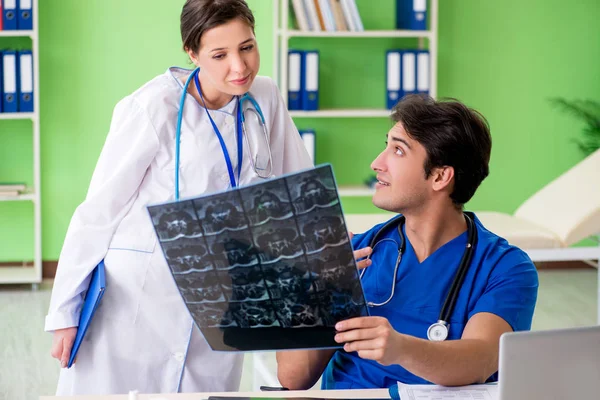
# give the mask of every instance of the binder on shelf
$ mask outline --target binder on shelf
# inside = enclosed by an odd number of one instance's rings
[[[304,73],[304,84],[302,87],[303,91],[302,96],[302,110],[313,111],[319,109],[318,102],[319,104],[319,51],[315,50],[310,51],[305,51],[303,59],[304,63],[303,71]]]
[[[397,50],[389,50],[386,54],[386,105],[387,109],[392,109],[402,96],[401,91],[401,53]]]
[[[308,21],[308,17],[302,0],[292,0],[292,5],[295,17],[299,30],[304,31],[310,31],[311,29]]]
[[[2,0],[2,12],[3,26],[3,30],[17,30],[17,5],[16,0]]]
[[[15,51],[2,51],[3,77],[3,85],[2,108],[4,113],[16,112],[18,111],[17,100],[17,80],[18,82],[17,56]]]
[[[430,90],[430,56],[428,50],[421,50],[416,52],[416,75],[417,85],[416,89],[417,93],[429,94]]]
[[[427,0],[396,0],[396,28],[404,30],[426,30]]]
[[[18,112],[34,112],[33,101],[34,97],[33,82],[33,56],[31,50],[23,50],[18,52],[18,61],[19,73],[17,74],[19,78],[18,87]]]
[[[302,110],[303,102],[302,104],[303,86],[303,78],[304,52],[299,50],[289,50],[288,55],[288,110]]]
[[[402,96],[417,93],[416,84],[417,84],[416,77],[416,51],[401,51],[401,86]]]
[[[4,30],[3,29],[3,21],[4,17],[3,8],[3,2],[4,1],[0,0],[0,31]],[[0,71],[1,73],[1,69]]]
[[[90,324],[103,295],[106,287],[105,274],[105,268],[104,261],[102,261],[94,268],[81,312],[78,328],[67,366],[69,369],[73,364],[74,360],[84,338],[86,332]]]
[[[3,66],[3,60],[2,51],[0,51],[0,113],[4,112],[3,111],[3,110],[4,89],[3,88],[4,84],[4,80],[3,75],[4,77]],[[0,16],[0,21],[1,19],[1,14]],[[0,0],[0,4],[1,4],[1,0]]]
[[[316,134],[314,129],[303,129],[299,131],[305,147],[314,165],[315,162],[316,148]]]
[[[308,19],[311,26],[311,30],[316,31],[323,31],[322,26],[320,22],[319,17],[314,0],[303,0],[305,8],[307,12]]]
[[[32,5],[32,0],[18,0],[19,3],[17,8],[18,10],[17,25],[17,29],[22,30],[33,30]]]

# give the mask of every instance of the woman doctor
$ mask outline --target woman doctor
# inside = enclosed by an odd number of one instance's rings
[[[194,325],[174,283],[155,236],[146,205],[175,199],[176,131],[180,99],[191,71],[172,67],[119,102],[115,108],[110,130],[93,175],[87,196],[72,217],[61,254],[45,329],[55,333],[51,353],[62,365],[57,391],[57,395],[126,393],[131,389],[144,393],[234,391],[239,389],[243,355],[212,352]],[[225,190],[235,185],[245,185],[262,179],[256,172],[267,171],[272,176],[311,167],[311,162],[274,82],[270,78],[257,76],[259,68],[259,52],[254,33],[254,17],[244,0],[187,0],[181,14],[181,31],[184,49],[199,70],[196,84],[191,78],[185,97],[181,123],[179,178],[179,195],[187,197]],[[93,268],[103,259],[106,267],[107,289],[77,356],[77,362],[69,369],[65,368],[75,336],[84,294]],[[247,111],[246,121],[249,143],[243,142],[241,167],[238,162],[237,113],[239,98],[249,92],[263,113],[268,133],[268,147],[255,115]],[[242,109],[255,108],[247,100]],[[219,133],[225,148],[220,145]],[[231,165],[226,162],[226,152]]]

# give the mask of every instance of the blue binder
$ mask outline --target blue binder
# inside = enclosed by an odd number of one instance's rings
[[[23,50],[18,52],[18,68],[19,72],[18,77],[19,78],[18,85],[18,112],[33,112],[33,99],[34,93],[33,86],[34,88],[33,75],[33,55],[31,50]]]
[[[4,112],[3,111],[3,97],[4,99],[3,85],[4,81],[3,76],[3,60],[2,53],[0,50],[0,113]]]
[[[416,52],[416,77],[417,83],[416,85],[417,93],[425,94],[429,94],[430,90],[430,81],[431,77],[430,70],[430,54],[428,50],[420,50]]]
[[[417,79],[416,75],[417,73],[416,52],[412,50],[401,51],[401,95],[404,96],[409,94],[413,94],[417,93]]]
[[[406,30],[426,30],[427,4],[427,0],[396,0],[396,28]]]
[[[306,51],[304,55],[304,66],[303,70],[304,74],[304,81],[302,99],[303,110],[312,111],[320,109],[319,108],[319,53],[316,49],[311,51]]]
[[[3,30],[17,30],[17,7],[16,0],[2,0],[2,4],[3,16],[2,14],[3,22]]]
[[[288,110],[302,110],[302,98],[303,76],[304,52],[300,50],[289,50],[288,55]]]
[[[3,90],[2,103],[3,113],[18,112],[17,101],[17,85],[18,79],[17,56],[16,51],[4,51],[1,53],[3,61]]]
[[[22,30],[33,30],[32,5],[32,0],[18,0],[19,3],[18,6],[17,29]]]
[[[386,105],[387,109],[392,109],[402,96],[401,87],[401,53],[397,50],[390,50],[386,52]]]
[[[77,332],[68,363],[67,368],[71,367],[83,340],[86,332],[92,320],[94,314],[104,293],[106,285],[105,278],[105,268],[104,261],[101,261],[96,267],[93,272],[81,312],[79,324]]]

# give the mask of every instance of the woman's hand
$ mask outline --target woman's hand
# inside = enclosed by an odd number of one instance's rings
[[[358,270],[363,269],[371,265],[372,261],[371,260],[366,258],[368,255],[369,257],[372,252],[372,251],[371,247],[364,247],[353,252],[355,260],[356,260]],[[352,232],[349,233],[350,240],[351,240],[353,236]]]
[[[57,359],[61,362],[61,367],[64,368],[67,366],[70,356],[72,347],[76,336],[77,331],[77,327],[68,327],[70,328],[59,329],[54,331],[53,338],[53,343],[51,349],[51,353],[52,357]]]

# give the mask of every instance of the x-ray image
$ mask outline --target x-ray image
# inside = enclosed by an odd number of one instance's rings
[[[274,302],[276,311],[284,327],[294,328],[303,327],[311,327],[323,325],[323,322],[319,315],[319,303],[313,296],[307,295],[302,296],[292,297],[279,300]]]
[[[239,321],[241,327],[250,328],[254,328],[279,327],[280,325],[276,314],[270,301],[257,302],[250,301],[246,302],[236,303],[231,303],[231,308],[233,316]]]
[[[229,303],[186,303],[188,308],[197,325],[201,328],[212,328],[216,327],[221,328],[234,327],[238,326],[229,307]]]
[[[349,241],[341,210],[338,205],[331,209],[318,209],[311,213],[302,215],[298,217],[298,221],[305,246],[308,253],[322,250],[328,247],[338,246]]]
[[[362,289],[358,281],[355,290],[337,291],[327,291],[327,300],[323,299],[322,301],[321,314],[323,318],[333,324],[337,321],[339,321],[359,316],[367,316],[368,314],[363,296],[362,295]]]
[[[248,230],[240,231],[225,231],[220,234],[212,236],[206,236],[209,249],[213,259],[214,264],[217,269],[229,269],[238,266],[249,266],[256,265],[258,261],[257,251],[252,241],[250,234]]]
[[[221,194],[209,196],[201,199],[195,199],[193,202],[202,225],[205,234],[210,235],[217,234],[226,230],[239,230],[248,227],[247,220],[241,203],[238,191],[230,191]]]
[[[313,254],[307,256],[309,266],[313,273],[313,279],[316,291],[325,291],[334,289],[345,290],[353,290],[358,282],[358,273],[352,255],[347,252],[344,245],[325,249],[322,252]]]
[[[325,208],[339,203],[334,178],[328,171],[317,168],[316,169],[300,174],[293,175],[286,178],[296,212],[300,214],[308,212],[316,208]]]
[[[294,258],[303,254],[302,243],[302,239],[297,230],[295,224],[295,219],[279,221],[274,220],[270,223],[254,227],[253,232],[254,240],[260,251],[259,255],[262,262],[266,263],[275,261],[281,258]]]
[[[210,347],[220,351],[243,351],[333,348],[342,347],[334,340],[336,323],[344,319],[367,315],[367,308],[342,211],[331,166],[321,166],[314,169],[267,180],[250,185],[185,201],[148,207],[167,262],[186,306]]]
[[[264,277],[272,299],[275,300],[286,298],[290,296],[295,296],[307,294],[311,291],[313,275],[307,267],[304,256],[296,259],[282,259],[268,266],[268,268],[264,268]]]
[[[238,267],[225,271],[218,271],[219,279],[223,287],[225,293],[230,301],[252,301],[269,300],[269,295],[266,283],[260,265],[253,267]]]
[[[276,180],[267,182],[263,185],[257,186],[251,186],[247,188],[242,188],[240,192],[245,209],[252,225],[258,225],[267,222],[272,219],[283,219],[293,217],[293,211],[286,187],[281,185],[281,182]]]
[[[202,235],[201,226],[196,216],[192,201],[175,202],[167,207],[157,206],[149,207],[148,209],[155,227],[160,241],[176,239],[182,237],[196,237]]]
[[[214,269],[212,259],[204,243],[202,238],[194,239],[183,238],[172,241],[165,241],[160,243],[164,254],[168,264],[174,274],[184,273],[192,271],[205,271]]]
[[[182,274],[175,274],[173,275],[177,285],[186,303],[207,302],[223,302],[226,300],[218,278],[216,274],[212,273],[194,272]]]

